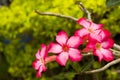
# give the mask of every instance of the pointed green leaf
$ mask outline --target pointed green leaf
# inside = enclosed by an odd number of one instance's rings
[[[92,59],[92,60],[84,65],[81,71],[81,73],[88,70],[92,65],[94,61],[94,59]]]

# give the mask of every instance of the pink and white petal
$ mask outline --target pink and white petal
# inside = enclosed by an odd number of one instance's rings
[[[41,77],[41,73],[44,71],[46,71],[46,66],[43,64],[42,64],[39,69],[36,75],[37,77]]]
[[[90,22],[84,18],[81,18],[77,21],[78,23],[79,24],[85,28],[86,28],[86,29],[90,27]]]
[[[50,42],[52,43],[49,44],[48,51],[49,52],[54,53],[58,53],[62,52],[62,46],[58,44]]]
[[[99,43],[102,39],[101,35],[98,34],[102,31],[100,30],[95,30],[94,33],[90,33],[89,39],[93,39],[99,41]]]
[[[99,30],[95,30],[95,34],[98,35],[101,33],[102,29],[97,29]]]
[[[56,39],[56,41],[60,44],[62,45],[66,43],[68,39],[68,36],[66,32],[65,31],[61,31],[57,34]]]
[[[41,73],[39,69],[36,75],[36,77],[39,77],[37,78],[41,77],[41,75],[42,71]]]
[[[103,24],[96,24],[92,22],[91,23],[90,27],[94,30],[101,29],[103,26]]]
[[[37,77],[41,77],[42,71],[43,71],[41,65],[40,68],[39,68],[37,73],[36,76]]]
[[[95,47],[97,42],[97,41],[92,39],[91,41],[90,39],[86,46],[86,48],[88,48],[89,50],[89,48],[93,49],[97,48]]]
[[[101,35],[102,39],[103,40],[108,38],[112,35],[111,34],[108,30],[103,30],[98,34]]]
[[[83,28],[78,30],[77,30],[74,35],[79,36],[82,38],[85,36],[86,36],[90,33],[89,32],[87,29]]]
[[[78,49],[70,48],[69,52],[69,56],[71,61],[76,62],[80,61],[82,58],[82,56],[79,50]]]
[[[32,62],[32,65],[35,70],[38,70],[39,69],[41,64],[39,60],[35,60],[37,61]]]
[[[113,39],[109,38],[107,39],[101,43],[102,47],[105,48],[109,48],[113,47],[114,43]]]
[[[40,59],[41,55],[40,57],[40,50],[38,50],[35,56],[36,56],[36,59]]]
[[[47,47],[45,44],[41,44],[41,50],[40,54],[42,58],[45,58],[47,55],[48,54]]]
[[[83,41],[82,40],[79,36],[71,36],[68,40],[67,45],[69,45],[69,47],[74,47],[75,48],[79,47],[80,43],[81,45]]]
[[[90,34],[89,39],[98,40],[96,41],[101,42],[101,36],[99,35],[94,34]]]
[[[46,71],[47,68],[46,67],[44,63],[43,66],[42,64],[40,68],[41,70],[42,71]]]
[[[96,56],[98,56],[99,63],[100,61],[101,63],[102,58],[103,60],[103,55],[101,51],[100,50],[96,50],[92,53]]]
[[[69,57],[67,52],[63,52],[61,53],[60,53],[56,59],[56,60],[61,66],[65,66],[67,61]]]
[[[113,60],[114,58],[113,54],[111,53],[113,52],[108,49],[103,49],[102,47],[101,51],[103,55],[103,59],[108,62]]]
[[[104,24],[98,24],[99,28],[99,29],[103,28]]]

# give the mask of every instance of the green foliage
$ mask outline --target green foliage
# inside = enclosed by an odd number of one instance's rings
[[[38,80],[35,75],[36,71],[32,68],[31,64],[35,59],[35,54],[41,43],[49,44],[49,42],[54,41],[55,41],[55,36],[59,30],[65,30],[69,35],[73,35],[75,30],[80,28],[81,27],[74,22],[70,20],[56,17],[49,16],[45,16],[36,14],[34,10],[37,9],[41,11],[42,12],[53,12],[62,14],[75,17],[78,18],[82,17],[86,17],[83,12],[79,9],[78,5],[75,4],[76,0],[68,0],[70,1],[64,0],[17,0],[13,0],[10,6],[6,6],[0,7],[0,58],[0,80],[6,79],[5,80],[9,79],[8,77],[12,78],[12,80],[17,78],[19,80],[19,79],[24,80]],[[103,23],[105,24],[105,28],[110,30],[111,31],[113,35],[119,33],[120,29],[119,27],[120,23],[119,17],[120,13],[120,6],[109,8],[107,8],[105,4],[106,0],[96,0],[98,1],[92,0],[80,0],[84,5],[92,14],[92,19],[97,23]],[[85,62],[86,59],[78,63],[74,63],[70,62],[67,63],[66,67],[62,67],[60,66],[56,63],[55,62],[47,64],[48,68],[47,72],[43,73],[42,76],[41,80],[71,80],[75,77],[77,70],[78,72],[81,70],[85,71],[91,68],[99,68],[102,64],[96,62],[92,65],[93,61],[89,62]],[[90,61],[90,58],[86,60]],[[4,75],[4,77],[2,73],[6,73]],[[83,66],[86,64],[85,68]]]
[[[90,60],[82,66],[82,68],[81,73],[88,70],[89,68],[90,70],[90,68],[94,62],[93,56],[91,60]]]
[[[106,3],[107,7],[116,6],[120,5],[120,0],[107,0]]]
[[[116,80],[118,75],[117,72],[116,73],[113,69],[112,71],[108,70],[106,72],[108,76],[107,75],[107,79],[112,80]]]

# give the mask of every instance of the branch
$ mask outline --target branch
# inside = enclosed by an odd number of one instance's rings
[[[78,2],[80,8],[87,16],[88,20],[92,21],[91,17],[91,13],[83,6],[82,2]]]
[[[92,55],[93,54],[89,52],[87,53],[83,53],[82,56],[84,57]]]
[[[120,50],[120,45],[114,43],[114,46],[113,47],[119,50]]]
[[[114,56],[120,57],[120,51],[114,50],[115,49],[110,49],[113,53]]]
[[[64,18],[72,20],[76,22],[78,19],[71,16],[68,16],[60,14],[48,12],[40,12],[39,10],[35,10],[36,13],[40,15],[44,15],[53,16]]]
[[[91,74],[101,72],[107,69],[111,66],[116,64],[120,62],[120,58],[115,60],[111,62],[110,62],[103,67],[98,69],[93,70],[84,72],[86,74]]]

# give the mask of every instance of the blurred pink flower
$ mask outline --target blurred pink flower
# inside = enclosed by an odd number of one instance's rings
[[[93,53],[96,57],[97,55],[100,62],[102,59],[108,62],[113,60],[114,58],[114,57],[111,50],[109,49],[113,46],[114,42],[111,38],[108,38],[100,42],[93,40],[89,41],[89,42],[86,47],[86,48],[91,50],[92,48],[93,51]]]
[[[46,71],[45,60],[45,59],[47,55],[47,49],[46,45],[42,44],[41,47],[41,52],[39,49],[38,52],[36,54],[36,59],[32,64],[33,68],[36,70],[38,70],[37,75],[35,76],[40,77],[41,77],[41,73],[44,71]]]
[[[58,33],[56,37],[56,39],[57,43],[53,43],[51,42],[49,46],[49,52],[58,54],[57,58],[56,59],[56,60],[60,65],[65,66],[68,59],[69,59],[74,62],[80,61],[82,57],[80,51],[77,49],[80,44],[82,44],[82,41],[80,37],[78,36],[71,36],[68,40],[68,36],[66,32],[62,31]]]
[[[96,24],[85,19],[86,18],[81,18],[78,20],[78,24],[79,24],[85,28],[80,29],[75,32],[75,35],[79,35],[80,37],[84,39],[85,37],[85,40],[87,36],[88,40],[90,38],[100,41],[98,40],[101,40],[101,35],[99,35],[103,26],[103,24]]]

